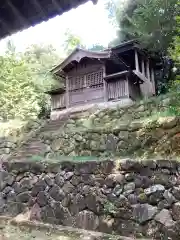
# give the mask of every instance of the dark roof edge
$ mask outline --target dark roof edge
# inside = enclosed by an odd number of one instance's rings
[[[111,47],[112,51],[113,50],[123,47],[127,45],[130,45],[139,44],[138,40],[136,39],[132,40],[131,40],[124,42],[123,42],[120,44],[114,47]]]
[[[44,92],[46,94],[51,94],[49,95],[54,94],[58,94],[59,93],[60,94],[65,92],[65,88],[61,87],[63,88],[59,88],[51,90]]]

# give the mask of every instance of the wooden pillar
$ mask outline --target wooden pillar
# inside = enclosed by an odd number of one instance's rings
[[[138,53],[136,49],[135,51],[135,65],[136,71],[140,72],[139,71],[139,66]]]
[[[126,77],[125,90],[125,94],[129,99],[130,97],[130,92],[129,89],[130,91],[129,86],[129,79],[127,75]]]
[[[147,77],[151,82],[150,72],[149,59],[147,60],[146,69]]]
[[[108,100],[108,96],[107,85],[107,81],[105,80],[106,74],[106,69],[104,64],[103,69],[103,82],[104,96],[104,101],[107,102]]]
[[[68,75],[66,75],[66,81],[65,79],[66,83],[66,108],[70,107],[69,106],[69,82]]]
[[[145,68],[144,59],[142,59],[141,64],[142,70],[142,74],[145,75]]]
[[[151,71],[151,78],[153,89],[153,94],[155,94],[156,93],[155,88],[155,81],[154,70],[152,66]]]

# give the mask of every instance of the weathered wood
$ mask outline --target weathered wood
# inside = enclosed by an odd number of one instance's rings
[[[154,70],[155,69],[151,68],[151,80],[152,84],[153,94],[157,93],[156,92],[155,87],[155,79]]]
[[[138,54],[137,50],[135,50],[135,67],[136,71],[140,72],[139,67],[139,63]]]
[[[66,75],[66,108],[70,107],[69,106],[69,82],[68,75]]]
[[[82,4],[83,4],[89,0],[36,0],[37,4],[36,4],[31,0],[27,1],[23,0],[11,0],[10,5],[7,0],[1,0],[0,3],[0,15],[4,25],[3,27],[0,23],[0,39],[7,37],[7,36],[22,30],[29,27],[34,26],[42,21],[42,16],[44,20],[48,21],[47,20],[70,10],[75,7],[77,7]],[[4,28],[5,25],[10,27],[5,32]],[[43,12],[45,16],[43,17],[41,13]],[[39,5],[38,9],[37,5]]]
[[[81,60],[85,58],[94,59],[98,60],[99,59],[106,59],[110,57],[110,51],[95,52],[82,49],[78,48],[76,48],[66,59],[52,70],[52,73],[55,73],[62,69],[63,70],[70,64],[73,62],[80,63]]]
[[[141,63],[142,73],[145,77],[145,66],[144,59],[142,59]]]
[[[103,86],[100,88],[86,88],[79,90],[70,92],[70,96],[69,94],[70,100],[70,106],[83,105],[88,103],[103,102],[104,100],[104,91]]]
[[[144,82],[148,80],[145,75],[144,76],[141,72],[134,70],[133,69],[133,73],[140,79]]]
[[[58,75],[64,71],[65,75],[69,75],[66,78],[66,107],[71,107],[88,103],[105,102],[109,100],[116,100],[124,98],[129,98],[136,100],[141,95],[140,88],[142,91],[142,96],[152,96],[155,90],[153,79],[153,73],[150,66],[149,59],[146,65],[147,56],[135,47],[134,49],[133,47],[134,55],[132,59],[130,55],[122,53],[122,57],[117,50],[116,53],[121,60],[121,57],[129,68],[125,68],[121,61],[115,62],[112,57],[116,48],[109,49],[102,52],[93,53],[82,49],[75,49],[73,53],[61,64],[61,68],[56,67],[53,71]],[[110,57],[107,57],[109,53],[112,53]],[[133,65],[133,68],[129,67]]]
[[[147,78],[150,82],[151,79],[150,76],[150,72],[149,59],[147,61],[146,68]]]
[[[126,80],[125,91],[125,95],[129,98],[130,97],[129,88],[129,80],[128,76],[126,76]]]
[[[11,9],[13,14],[14,14],[15,18],[18,19],[19,24],[24,27],[25,25],[25,27],[28,26],[29,22],[22,14],[18,9],[11,1],[12,0],[7,0],[7,3]]]
[[[112,74],[106,75],[105,79],[107,80],[110,79],[114,78],[119,77],[128,73],[127,69],[126,71],[123,71]]]
[[[112,81],[108,82],[107,86],[108,90],[108,100],[117,100],[126,96],[127,98],[128,96],[126,92],[126,79],[119,79],[121,80]]]
[[[131,100],[136,100],[140,97],[141,93],[140,92],[140,88],[139,84],[134,84],[133,81],[132,82],[129,78],[128,81],[128,88],[129,98],[133,99]]]
[[[66,106],[66,94],[62,93],[64,94],[60,94],[52,95],[51,98],[51,108],[52,110],[65,108]]]
[[[95,62],[97,63],[89,64],[88,64],[84,66],[80,64],[77,64],[77,66],[73,68],[73,69],[68,72],[68,76],[71,77],[79,76],[82,75],[87,74],[91,74],[91,73],[99,71],[101,68],[102,70],[103,64],[99,62]]]
[[[104,64],[103,69],[103,82],[104,96],[104,101],[107,102],[108,100],[108,96],[107,87],[107,83],[105,79],[106,77],[106,69]]]

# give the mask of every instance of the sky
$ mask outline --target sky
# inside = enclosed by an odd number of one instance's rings
[[[76,9],[74,9],[60,16],[58,16],[46,22],[44,22],[28,29],[18,33],[11,36],[11,38],[16,47],[17,51],[22,51],[30,45],[33,44],[52,44],[58,51],[62,51],[62,46],[65,39],[64,34],[68,28],[75,34],[79,36],[82,40],[83,44],[87,46],[91,46],[98,43],[106,47],[111,40],[116,36],[116,31],[114,27],[110,22],[108,18],[108,13],[105,7],[105,0],[99,0],[97,4],[95,5],[90,1],[85,4],[80,6]],[[6,43],[9,38],[0,41],[0,53],[5,49]]]

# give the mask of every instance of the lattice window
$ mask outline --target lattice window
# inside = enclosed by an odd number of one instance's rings
[[[70,77],[69,80],[69,90],[75,90],[83,88],[84,84],[84,81],[85,77],[83,76],[79,76],[75,77]]]
[[[87,74],[86,79],[86,86],[89,86],[90,87],[103,84],[103,73],[102,68],[100,71],[91,73],[92,74]]]
[[[72,91],[76,91],[85,88],[89,87],[92,88],[99,88],[103,86],[103,71],[101,68],[99,71],[90,73],[85,75],[75,76],[73,76],[69,77],[69,90]]]

